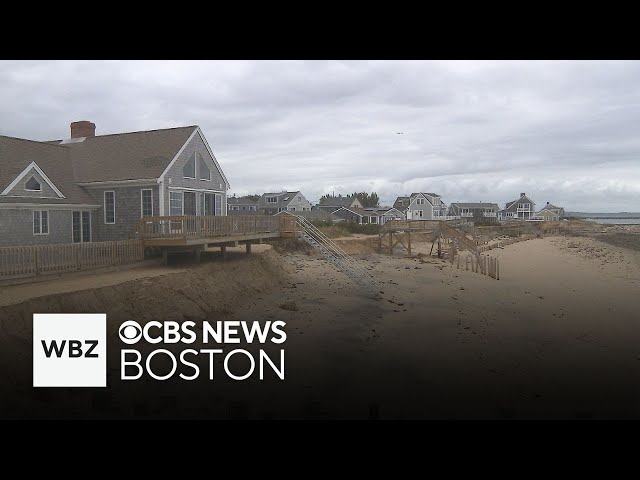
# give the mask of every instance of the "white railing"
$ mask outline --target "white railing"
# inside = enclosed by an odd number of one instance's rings
[[[495,212],[484,212],[483,216],[488,217],[497,217],[497,213]]]

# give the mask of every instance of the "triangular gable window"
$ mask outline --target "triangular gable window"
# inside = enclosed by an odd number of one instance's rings
[[[25,189],[29,191],[40,191],[42,190],[41,185],[36,179],[33,175],[25,184]]]

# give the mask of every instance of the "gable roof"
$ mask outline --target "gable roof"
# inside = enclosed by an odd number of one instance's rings
[[[417,193],[413,193],[412,192],[411,197],[414,197],[421,194],[423,195],[427,195],[433,197],[440,197],[440,195],[434,193],[424,192],[419,192]]]
[[[65,146],[55,145],[36,141],[4,136],[0,136],[0,191],[3,191],[34,161],[46,176],[66,198],[57,198],[11,197],[0,195],[0,203],[20,203],[24,202],[40,204],[79,204],[94,205],[98,202],[75,183],[70,149]]]
[[[528,203],[531,203],[533,209],[534,203],[528,196],[524,195],[525,196],[521,196],[515,200],[507,203],[504,210],[508,210],[510,208],[515,204],[521,200],[524,199],[528,200]]]
[[[183,127],[85,137],[83,141],[62,144],[60,140],[47,143],[68,149],[71,153],[75,180],[79,183],[87,183],[103,181],[113,181],[156,178],[160,177],[190,137],[196,132],[197,126]]]
[[[552,204],[546,204],[540,211],[555,209],[556,210],[560,210],[563,208],[555,206]]]
[[[355,214],[362,217],[366,215],[370,212],[366,212],[364,209],[358,208],[339,207],[341,208],[336,209],[332,214],[334,214],[339,211],[344,210]]]
[[[294,192],[264,193],[260,199],[259,202],[261,206],[263,205],[268,208],[274,208],[285,207],[289,205],[297,195],[302,193],[299,190]],[[277,202],[273,203],[267,203],[266,197],[277,197]]]

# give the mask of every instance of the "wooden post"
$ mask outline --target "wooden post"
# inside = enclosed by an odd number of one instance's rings
[[[201,257],[201,252],[202,248],[200,246],[196,246],[195,248],[194,246],[193,254],[194,260],[196,263],[200,263]]]
[[[247,242],[246,245],[246,253],[249,254],[251,253],[251,244],[252,246],[251,242]]]
[[[222,245],[221,248],[221,254],[223,259],[226,259],[226,249],[227,249],[226,245]]]
[[[407,247],[409,257],[411,254],[411,232],[409,229],[407,233],[408,237],[408,245]]]
[[[496,280],[499,280],[499,260],[497,260],[496,271]]]
[[[442,258],[441,240],[442,236],[441,234],[438,238],[438,251],[437,249],[438,258]]]
[[[40,266],[39,251],[38,247],[34,247],[34,257],[35,269],[35,273],[38,274],[40,273]]]
[[[389,251],[390,255],[393,255],[393,232],[389,232]]]
[[[460,258],[458,254],[457,259],[457,268],[459,271],[460,267]]]
[[[168,266],[168,248],[163,248],[162,251],[162,264],[166,266],[167,264]]]
[[[466,271],[470,270],[469,269],[469,257],[467,254],[466,261]]]

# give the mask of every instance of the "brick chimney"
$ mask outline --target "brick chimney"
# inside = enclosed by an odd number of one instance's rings
[[[523,192],[519,195],[521,195],[521,197],[525,197],[527,195]]]
[[[96,125],[89,121],[78,121],[70,123],[71,134],[71,138],[90,137],[94,137],[95,133]]]

